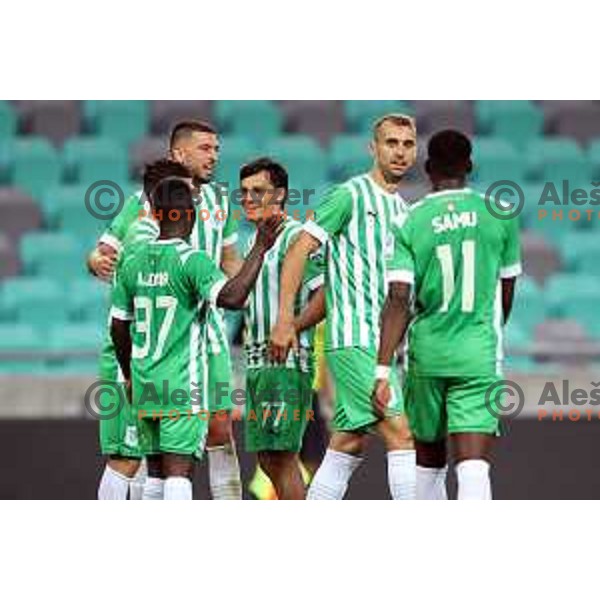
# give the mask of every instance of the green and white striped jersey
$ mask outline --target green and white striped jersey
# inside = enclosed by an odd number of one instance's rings
[[[386,274],[386,260],[393,250],[392,221],[407,212],[407,206],[399,194],[388,193],[375,182],[369,174],[363,174],[333,188],[326,196],[317,210],[314,221],[308,221],[303,229],[326,246],[326,329],[325,350],[353,347],[360,347],[376,350],[379,342],[380,324],[380,315],[387,291]]]
[[[113,290],[111,314],[113,318],[132,322],[132,378],[134,395],[139,405],[148,392],[147,386],[151,384],[151,400],[160,402],[159,407],[150,405],[144,408],[179,408],[190,405],[194,413],[205,407],[202,396],[206,384],[207,356],[203,351],[200,343],[207,303],[214,303],[226,280],[222,273],[205,253],[194,249],[184,240],[176,238],[165,240],[154,240],[141,244],[132,244],[125,247]],[[174,390],[184,390],[185,395],[176,398],[173,394]]]
[[[232,210],[230,202],[225,189],[215,184],[207,184],[202,187],[201,201],[198,207],[197,218],[191,238],[191,244],[193,248],[204,251],[220,269],[223,247],[232,245],[237,242],[238,223]],[[208,312],[206,333],[207,333],[208,352],[215,354],[228,351],[228,343],[223,310],[211,305]]]
[[[302,228],[302,223],[288,217],[285,222],[283,231],[271,249],[267,252],[254,289],[249,296],[245,315],[245,350],[248,369],[259,368],[272,365],[268,357],[268,349],[271,331],[276,322],[279,308],[280,276],[284,258],[290,246]],[[323,262],[321,257],[318,253],[309,259],[305,270],[302,287],[296,301],[296,315],[306,305],[310,294],[324,283]],[[314,329],[302,332],[299,338],[299,348],[297,353],[289,352],[286,367],[308,372],[312,370],[312,357],[314,334]],[[248,242],[246,255],[254,244],[255,235]]]

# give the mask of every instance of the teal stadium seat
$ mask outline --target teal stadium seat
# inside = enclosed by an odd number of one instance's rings
[[[600,182],[600,137],[590,142],[587,152],[588,161],[592,172],[593,181]]]
[[[373,126],[377,119],[386,114],[391,113],[398,113],[414,115],[414,110],[410,103],[405,101],[393,100],[346,100],[344,103],[344,113],[347,126],[347,131],[358,134],[371,136]]]
[[[278,138],[270,141],[266,147],[266,154],[284,165],[288,172],[290,183],[294,182],[302,188],[315,188],[325,182],[327,173],[325,154],[313,138],[303,135],[292,135]]]
[[[569,270],[578,272],[584,274],[600,274],[600,267],[598,267],[598,255],[600,248],[600,240],[597,233],[590,231],[574,231],[566,234],[561,241],[561,252],[563,259],[564,266]]]
[[[92,322],[97,322],[106,324],[110,299],[110,286],[98,280],[90,275],[86,277],[74,279],[68,283],[69,299],[69,313],[71,321]]]
[[[0,289],[0,295],[3,313],[20,323],[42,326],[63,322],[67,320],[68,310],[64,283],[54,279],[39,277],[22,277],[5,280]]]
[[[8,101],[0,101],[0,139],[6,139],[15,135],[17,131],[17,118],[14,110]]]
[[[512,100],[484,100],[476,102],[475,109],[478,133],[504,138],[516,146],[523,147],[533,139],[540,137],[543,133],[544,116],[542,108],[530,101]]]
[[[0,374],[17,374],[41,372],[45,366],[45,360],[39,354],[47,349],[48,342],[42,329],[29,324],[15,323],[0,323]],[[32,356],[28,353],[38,353],[37,357]],[[9,353],[15,353],[12,357]]]
[[[84,256],[80,245],[74,237],[65,233],[32,232],[24,235],[20,241],[20,254],[25,274],[53,278],[63,281],[65,277],[81,276],[85,274]]]
[[[98,366],[98,358],[102,345],[105,329],[97,321],[82,323],[65,323],[51,328],[49,338],[49,348],[58,354],[52,359],[48,361],[48,371],[55,373],[67,374],[88,373],[96,373]]]
[[[34,198],[38,198],[50,187],[57,185],[61,179],[61,162],[58,154],[52,145],[44,138],[31,137],[27,138],[18,138],[15,142],[13,147],[12,184],[30,193]]]
[[[369,170],[372,165],[372,159],[369,153],[368,145],[371,140],[370,136],[346,135],[335,136],[332,142],[328,153],[329,173],[329,179],[339,184],[350,177],[361,174]]]
[[[148,101],[134,100],[112,100],[108,101],[86,101],[84,108],[84,113],[92,131],[102,137],[111,138],[120,143],[127,145],[147,135],[150,122],[150,109]]]
[[[128,168],[128,157],[124,147],[116,141],[109,138],[90,137],[86,138],[76,138],[66,141],[63,150],[63,159],[64,169],[69,179],[82,185],[90,185],[94,182],[102,180],[110,180],[122,184],[127,182],[129,177]]]
[[[475,168],[475,176],[478,181],[493,182],[504,180],[508,180],[523,184],[525,177],[525,168],[522,155],[509,141],[501,138],[476,138],[474,145],[474,155],[473,160]]]
[[[575,300],[586,298],[600,298],[600,279],[596,276],[585,273],[559,273],[552,276],[547,283],[544,291],[550,307],[550,311],[552,316],[560,318],[572,317],[577,319],[577,314],[570,314],[569,307],[574,306]]]
[[[528,164],[530,175],[540,182],[555,182],[559,183],[563,180],[568,180],[574,188],[581,182],[587,182],[588,190],[592,170],[585,153],[574,140],[567,138],[548,138],[531,141],[527,146],[525,159]]]
[[[282,129],[283,117],[279,108],[273,101],[265,100],[238,101],[230,100],[222,100],[215,102],[213,111],[219,130],[226,134],[247,136],[255,141],[260,141],[280,135]]]
[[[241,136],[223,136],[220,141],[221,150],[215,180],[227,185],[229,192],[239,189],[239,170],[242,165],[258,157],[254,144],[247,137]],[[235,208],[240,208],[239,199],[235,204]]]
[[[524,277],[518,282],[511,317],[511,321],[526,335],[531,336],[535,328],[539,323],[543,322],[548,313],[548,307],[543,290],[530,278]]]

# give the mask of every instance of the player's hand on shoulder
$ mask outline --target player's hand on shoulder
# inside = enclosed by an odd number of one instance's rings
[[[376,415],[381,418],[384,418],[386,414],[387,408],[391,399],[391,392],[389,382],[387,379],[377,379],[372,393],[371,400],[373,409]]]
[[[261,249],[268,250],[273,246],[283,228],[284,218],[282,214],[279,214],[272,216],[258,224],[257,229],[256,244],[260,246]]]
[[[117,252],[113,249],[106,250],[106,247],[102,246],[95,249],[90,255],[88,262],[89,267],[92,273],[101,280],[110,281],[114,273],[118,257]]]

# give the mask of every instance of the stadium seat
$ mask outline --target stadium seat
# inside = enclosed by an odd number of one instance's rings
[[[110,300],[110,287],[106,284],[89,275],[86,277],[81,277],[70,281],[68,286],[69,292],[69,313],[72,321],[81,321],[86,322],[98,321],[102,323],[106,322]]]
[[[148,131],[150,118],[148,101],[137,101],[113,100],[109,101],[96,101],[91,104],[86,100],[86,114],[91,123],[92,131],[103,137],[112,138],[118,142],[127,145],[145,136]]]
[[[596,277],[592,275],[581,273],[558,273],[549,279],[544,289],[551,316],[558,318],[577,317],[572,311],[579,300],[584,299],[600,299],[600,280]]]
[[[36,373],[43,370],[45,363],[42,353],[47,350],[48,342],[42,329],[29,324],[15,323],[0,323],[0,373],[5,374],[28,373]]]
[[[544,120],[543,110],[530,101],[512,100],[487,100],[475,102],[475,111],[478,133],[502,137],[517,146],[523,147],[532,140],[542,135]]]
[[[57,350],[75,352],[79,351],[94,354],[98,353],[101,346],[106,329],[105,324],[96,320],[91,322],[77,323],[64,323],[55,325],[50,328],[50,346],[53,350]]]
[[[42,225],[42,212],[31,196],[19,189],[8,187],[0,187],[0,212],[3,216],[0,220],[0,231],[6,234],[12,242],[16,244],[18,239],[24,232],[37,229]]]
[[[528,336],[532,336],[535,327],[545,319],[548,313],[548,308],[542,288],[530,277],[523,277],[518,282],[511,316],[511,320],[518,324],[521,331]]]
[[[17,139],[13,145],[12,184],[30,193],[35,197],[40,197],[48,187],[58,184],[61,178],[61,164],[59,156],[48,140],[43,138],[32,137]]]
[[[28,103],[21,109],[21,129],[25,133],[46,138],[58,146],[63,144],[66,139],[79,134],[81,127],[80,102],[72,100],[45,100]]]
[[[19,273],[21,266],[19,258],[18,249],[6,234],[0,233],[0,280],[17,275]]]
[[[522,234],[522,259],[524,272],[539,283],[543,283],[549,277],[561,268],[560,255],[556,247],[552,245],[554,238],[541,236],[539,231],[531,232],[527,231]]]
[[[247,136],[253,140],[264,140],[281,134],[283,118],[279,108],[274,102],[266,100],[238,101],[232,100],[215,101],[214,114],[219,130],[227,134]]]
[[[64,186],[59,190],[60,200],[56,215],[56,225],[59,230],[77,237],[84,249],[92,249],[99,234],[107,228],[110,223],[110,219],[97,218],[88,209],[85,202],[86,193],[89,189],[85,186]],[[126,199],[127,195],[126,190],[122,190]],[[115,196],[114,202],[119,201]]]
[[[202,100],[156,100],[151,102],[151,130],[153,135],[161,136],[165,136],[169,135],[175,123],[182,120],[206,120],[210,122],[212,119],[212,101]]]
[[[326,178],[326,167],[325,154],[317,143],[310,136],[297,135],[293,136],[285,136],[269,141],[266,146],[266,154],[272,158],[282,163],[288,172],[290,182],[299,183],[301,188],[314,188],[324,182]]]
[[[328,164],[329,178],[333,181],[338,183],[348,178],[368,171],[372,165],[372,159],[369,154],[368,146],[371,140],[369,136],[346,135],[342,135],[334,138],[329,150]]]
[[[456,129],[470,136],[475,133],[475,125],[472,102],[466,101],[439,101],[420,101],[416,103],[416,110],[417,132],[419,136],[428,138],[432,134],[438,131],[449,128]]]
[[[600,135],[600,104],[597,102],[572,101],[570,102],[562,102],[556,106],[547,114],[546,125],[546,131],[552,135],[563,136],[575,139],[580,144],[585,145],[592,139]]]
[[[586,274],[587,268],[593,265],[587,263],[586,258],[590,257],[594,265],[598,264],[598,260],[597,255],[600,244],[597,233],[590,231],[580,230],[567,233],[561,240],[561,252],[563,259],[563,264],[568,270],[580,272]],[[597,266],[593,271],[598,272],[600,270]],[[587,274],[592,274],[592,271]]]
[[[127,153],[122,145],[113,139],[96,137],[88,137],[84,138],[73,138],[65,143],[62,156],[65,173],[67,173],[69,181],[88,186],[97,181],[108,180],[121,184],[128,181]]]
[[[303,100],[301,101],[281,101],[280,105],[285,117],[285,129],[291,133],[309,135],[323,145],[328,144],[333,136],[343,133],[345,124],[343,106],[341,101],[322,101]]]
[[[161,137],[146,137],[132,144],[129,149],[129,172],[131,176],[141,181],[145,165],[165,157],[168,150],[168,142],[165,136]]]
[[[363,135],[371,136],[373,126],[377,119],[388,113],[400,113],[414,115],[414,109],[408,102],[395,100],[347,100],[343,101],[344,113],[348,132]]]
[[[592,171],[592,175],[593,181],[600,182],[600,137],[591,141],[588,148],[587,155],[589,164]]]
[[[245,163],[251,160],[259,157],[254,144],[246,136],[224,136],[221,140],[221,152],[216,174],[215,180],[227,185],[230,192],[239,188],[239,171],[241,166]]]
[[[63,322],[67,320],[67,310],[66,295],[63,284],[56,280],[46,278],[30,277],[20,277],[12,279],[5,280],[0,289],[0,298],[3,313],[10,315],[18,322],[35,325],[45,325]]]
[[[591,168],[586,156],[582,150],[574,140],[566,138],[548,138],[530,141],[526,148],[526,158],[530,174],[535,179],[542,182],[553,182],[562,183],[562,180],[568,180],[572,183],[590,181],[591,173]]]
[[[21,258],[25,275],[40,276],[54,278],[63,282],[68,278],[75,276],[81,276],[85,274],[84,256],[80,246],[73,236],[63,233],[30,232],[22,237],[20,243]]]
[[[13,107],[6,101],[0,101],[0,140],[4,140],[15,135],[17,131],[17,118]]]
[[[502,138],[476,138],[474,145],[473,159],[475,170],[474,175],[478,181],[494,182],[504,180],[508,180],[523,184],[525,177],[525,167],[523,158],[510,142]]]

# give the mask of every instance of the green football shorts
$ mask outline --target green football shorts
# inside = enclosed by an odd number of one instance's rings
[[[499,420],[486,406],[486,392],[492,384],[499,380],[499,376],[441,377],[417,375],[409,367],[404,383],[404,393],[407,413],[411,430],[415,439],[424,442],[434,442],[444,439],[448,434],[463,433],[477,433],[495,435],[499,432]]]
[[[356,431],[367,428],[375,424],[379,419],[372,410],[371,397],[375,383],[376,351],[359,347],[354,347],[326,351],[325,355],[327,364],[334,388],[335,411],[331,427],[336,431]],[[390,377],[392,396],[388,409],[388,416],[400,415],[404,413],[404,405],[401,387],[396,372],[392,370]]]
[[[100,413],[99,430],[99,437],[101,453],[107,456],[111,455],[137,459],[142,459],[142,453],[139,441],[137,414],[130,404],[126,402],[117,414],[106,419],[102,419]],[[98,396],[98,406],[106,408],[106,412],[112,414],[111,408],[117,400],[116,393],[125,394],[124,387],[119,381],[119,371],[115,353],[104,350],[100,356],[99,380],[113,382],[100,390]]]
[[[212,353],[207,354],[208,359],[207,364],[208,373],[207,377],[208,385],[208,406],[211,413],[224,411],[229,412],[233,410],[234,406],[232,399],[232,383],[233,379],[231,361],[229,349],[222,351],[218,354]]]
[[[164,453],[172,453],[191,456],[199,460],[203,454],[208,428],[208,424],[210,415],[208,411],[204,410],[194,413],[188,409],[167,409],[156,411],[154,415],[150,414],[139,419],[139,428],[140,446],[144,455],[152,455]]]
[[[248,370],[246,378],[246,401],[244,418],[245,424],[245,446],[247,452],[274,451],[285,451],[298,453],[301,448],[304,435],[309,420],[315,420],[312,408],[312,383],[313,373],[304,373],[295,369],[275,366]]]

